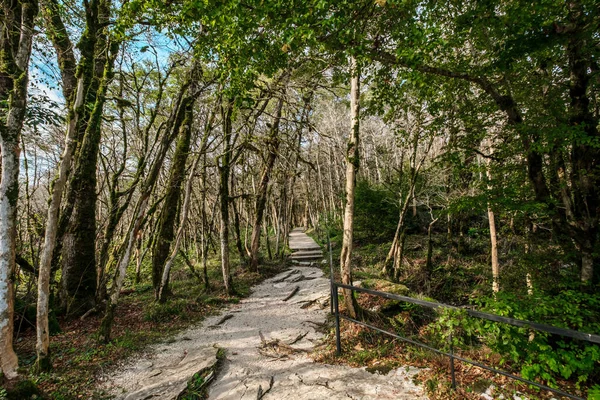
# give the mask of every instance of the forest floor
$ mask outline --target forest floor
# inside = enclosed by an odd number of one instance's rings
[[[225,357],[209,390],[209,398],[213,399],[270,399],[326,398],[333,399],[364,398],[393,399],[412,399],[425,398],[422,388],[413,383],[419,369],[408,367],[399,367],[384,374],[367,372],[366,368],[355,368],[345,365],[332,365],[314,362],[310,354],[328,346],[325,332],[330,332],[330,325],[327,320],[329,312],[329,283],[320,268],[297,266],[254,287],[252,295],[218,315],[207,318],[202,324],[177,334],[171,342],[151,347],[144,357],[139,357],[103,378],[102,387],[119,398],[125,398],[131,393],[143,389],[141,381],[147,376],[151,376],[172,360],[181,360],[192,351],[215,346],[224,349]]]
[[[67,320],[59,317],[61,331],[51,336],[50,348],[53,365],[52,372],[28,376],[30,380],[37,385],[46,398],[57,400],[86,399],[101,399],[106,397],[98,387],[98,379],[121,365],[125,359],[140,358],[151,344],[171,342],[174,335],[198,323],[208,316],[218,314],[226,305],[239,303],[242,298],[250,295],[252,286],[281,272],[283,268],[281,261],[264,262],[258,275],[238,268],[234,273],[234,284],[237,296],[224,296],[219,270],[216,261],[209,268],[211,286],[208,291],[183,266],[172,273],[171,286],[172,295],[166,304],[154,303],[154,292],[151,284],[145,283],[130,286],[122,295],[116,314],[112,332],[112,341],[108,344],[98,344],[95,335],[103,315],[91,315],[84,319]],[[35,360],[35,331],[33,327],[23,325],[15,327],[19,330],[15,343],[15,348],[18,354],[22,371],[27,371]],[[35,303],[32,303],[33,310],[35,314]]]

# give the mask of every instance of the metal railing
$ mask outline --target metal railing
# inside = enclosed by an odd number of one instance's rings
[[[433,309],[443,308],[448,309],[464,310],[468,315],[473,317],[530,329],[579,340],[585,341],[596,344],[600,344],[600,335],[591,334],[534,322],[516,319],[468,309],[464,309],[441,303],[417,299],[339,283],[334,280],[331,246],[331,242],[328,237],[331,293],[331,311],[335,318],[336,342],[336,354],[340,355],[342,351],[340,333],[340,318],[426,349],[438,354],[449,357],[452,387],[456,388],[455,368],[454,364],[455,360],[470,364],[478,367],[510,378],[565,397],[578,400],[586,400],[575,395],[521,377],[502,370],[497,369],[479,362],[462,357],[454,353],[452,343],[452,337],[450,337],[450,348],[448,352],[433,347],[424,343],[394,333],[355,319],[340,313],[338,299],[339,288],[347,289],[353,292],[359,292],[394,300],[406,302]]]

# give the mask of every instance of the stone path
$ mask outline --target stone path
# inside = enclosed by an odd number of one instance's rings
[[[154,346],[147,357],[137,360],[106,378],[104,386],[120,399],[174,399],[178,396],[155,392],[153,388],[163,388],[171,382],[179,382],[184,374],[175,373],[179,367],[189,375],[213,363],[216,352],[215,346],[225,349],[226,356],[209,390],[209,399],[416,399],[425,398],[420,387],[414,385],[411,378],[419,371],[414,368],[400,368],[385,375],[367,373],[365,369],[314,363],[307,353],[324,338],[317,328],[325,323],[328,313],[329,282],[318,267],[296,266],[255,287],[251,296],[217,316],[207,318],[202,325],[190,329],[177,336],[173,342]],[[290,236],[290,248],[316,251],[315,242],[299,230],[294,230]],[[190,360],[196,360],[197,365],[190,369]]]
[[[294,228],[290,234],[289,246],[293,253],[289,256],[295,265],[310,265],[315,262],[323,259],[323,254],[321,248],[314,240],[304,233],[303,228]]]

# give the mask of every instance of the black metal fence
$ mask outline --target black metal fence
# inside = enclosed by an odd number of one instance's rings
[[[577,396],[521,377],[476,361],[465,358],[455,354],[452,347],[452,341],[450,337],[450,350],[447,352],[417,341],[377,327],[342,314],[339,310],[338,297],[339,288],[347,289],[353,292],[359,292],[380,297],[414,304],[433,309],[443,308],[448,309],[460,309],[450,305],[382,292],[335,282],[332,263],[331,245],[329,242],[331,299],[331,310],[335,318],[336,340],[336,354],[341,355],[340,319],[343,319],[426,349],[438,354],[449,357],[452,388],[456,387],[455,369],[454,364],[456,360],[473,365],[478,367],[510,378],[571,399],[586,400]],[[473,317],[511,325],[585,341],[596,344],[600,344],[600,335],[591,334],[534,322],[506,317],[473,310],[465,309],[466,314]]]

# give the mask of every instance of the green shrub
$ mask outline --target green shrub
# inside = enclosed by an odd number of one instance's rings
[[[434,323],[428,325],[427,332],[431,341],[439,348],[448,352],[451,348],[464,348],[478,342],[477,338],[475,321],[468,317],[466,310],[458,309],[445,309],[437,309],[438,316]]]
[[[388,190],[382,187],[370,184],[364,180],[358,182],[355,191],[355,216],[354,222],[356,235],[372,239],[388,239],[393,236],[397,225],[399,212],[398,207],[398,203],[393,194]]]
[[[579,387],[596,381],[600,376],[600,346],[583,341],[530,329],[467,316],[466,310],[446,310],[440,312],[438,319],[427,327],[436,346],[447,350],[451,341],[454,348],[462,348],[475,344],[483,343],[496,353],[502,356],[501,364],[508,364],[520,369],[520,373],[524,378],[532,380],[542,380],[553,386],[559,378],[571,380]],[[566,290],[556,295],[538,294],[522,297],[507,293],[497,293],[496,298],[487,298],[480,302],[480,309],[495,314],[590,333],[600,332],[600,294],[588,294],[573,290]]]
[[[521,327],[479,319],[461,317],[451,322],[470,335],[476,332],[484,343],[503,357],[502,363],[507,362],[519,367],[523,377],[530,380],[541,379],[551,384],[555,384],[557,378],[574,380],[578,386],[596,380],[600,375],[600,346],[591,343]],[[500,315],[590,333],[600,332],[600,294],[588,294],[573,290],[566,290],[555,295],[537,294],[522,297],[507,293],[498,293],[495,298],[486,298],[480,304],[481,310]]]

